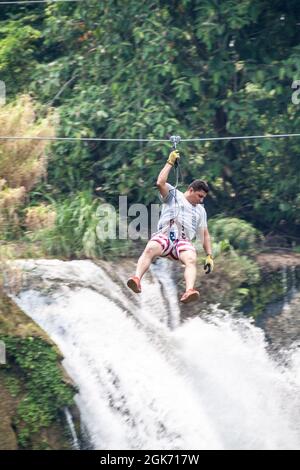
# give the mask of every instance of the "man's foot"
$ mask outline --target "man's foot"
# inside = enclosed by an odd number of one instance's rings
[[[135,293],[141,293],[141,288],[140,279],[136,276],[134,276],[130,278],[129,279],[127,282],[127,286]]]
[[[180,300],[183,303],[187,303],[198,300],[200,296],[200,294],[197,290],[193,289],[188,289],[182,296]]]

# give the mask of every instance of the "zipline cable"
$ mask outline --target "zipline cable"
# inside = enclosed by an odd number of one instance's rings
[[[12,136],[0,136],[0,140],[37,140],[60,141],[91,141],[126,142],[169,142],[169,139],[139,139],[117,138],[100,138],[78,137],[79,138],[73,137],[56,137],[38,136],[34,137]]]
[[[237,136],[215,137],[203,138],[185,139],[181,139],[182,142],[205,141],[209,141],[240,140],[253,139],[274,138],[296,137],[299,137],[300,135],[299,133],[292,133],[290,134],[268,134],[264,135],[242,136]]]
[[[34,140],[57,141],[87,141],[95,142],[99,141],[108,142],[146,142],[144,143],[153,142],[170,142],[170,139],[148,139],[140,138],[136,139],[132,138],[113,138],[79,137],[58,137],[36,136],[0,136],[0,140]],[[259,139],[286,138],[289,137],[300,137],[300,133],[292,133],[288,134],[276,134],[254,135],[235,136],[217,137],[189,138],[179,140],[182,142],[195,142],[218,141],[236,140]]]

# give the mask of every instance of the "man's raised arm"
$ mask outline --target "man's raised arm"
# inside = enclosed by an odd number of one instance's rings
[[[159,174],[156,184],[163,198],[167,196],[169,192],[169,189],[166,183],[168,178],[169,173],[171,169],[174,165],[176,161],[176,160],[180,158],[179,152],[175,150],[170,153],[170,154],[166,164]]]

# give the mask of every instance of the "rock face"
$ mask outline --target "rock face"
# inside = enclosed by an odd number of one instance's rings
[[[259,265],[263,267],[275,270],[285,267],[300,267],[300,254],[292,253],[262,253],[257,255],[256,259]]]
[[[65,406],[72,406],[73,398],[76,390],[68,378],[64,377],[60,366],[61,354],[42,329],[38,326],[18,308],[4,294],[0,292],[0,338],[7,343],[7,366],[0,365],[0,449],[61,449],[70,448],[70,442],[66,433],[66,421],[62,411]],[[300,255],[259,255],[257,260],[261,273],[259,280],[254,282],[250,290],[239,271],[235,270],[234,260],[228,269],[229,259],[217,259],[215,272],[208,276],[203,273],[203,267],[199,259],[197,286],[201,293],[201,301],[190,305],[180,305],[181,310],[178,314],[178,323],[191,316],[201,315],[209,304],[221,303],[221,307],[227,308],[234,294],[244,295],[246,290],[251,293],[248,314],[253,316],[254,306],[259,311],[265,311],[264,315],[257,314],[258,322],[266,332],[270,342],[279,347],[290,344],[300,338],[299,307],[300,300],[298,283],[292,297],[288,297],[289,277],[293,283],[299,280]],[[172,299],[180,296],[184,289],[183,266],[168,260],[160,260],[154,264],[143,280],[143,296],[135,296],[127,289],[126,280],[135,272],[136,260],[128,259],[117,262],[100,261],[96,263],[102,270],[103,279],[97,277],[89,284],[89,288],[101,293],[116,302],[123,311],[139,305],[140,297],[144,299],[150,312],[152,302],[160,302],[162,313],[168,312],[170,327],[177,327],[171,322],[174,320]],[[58,271],[53,270],[55,263],[52,259],[49,263],[49,275],[43,285],[37,263],[33,263],[35,270],[21,282],[23,288],[32,288],[51,291],[53,283],[63,283],[70,287],[86,287],[86,279],[84,271]],[[266,306],[274,292],[283,296],[281,300],[274,296],[274,303],[281,308],[270,311]],[[269,290],[267,279],[267,272],[276,274],[276,284],[273,280]],[[42,396],[41,405],[36,408],[36,404]],[[175,282],[177,289],[173,289],[171,280]],[[43,270],[46,262],[42,262]],[[39,396],[35,395],[37,389]]]
[[[264,329],[269,340],[273,348],[277,350],[284,348],[288,348],[293,344],[299,344],[300,336],[300,317],[299,313],[300,309],[300,292],[296,292],[287,303],[283,300],[280,313],[268,312],[262,316],[258,324]]]
[[[18,308],[4,293],[0,291],[0,340],[4,342],[6,347],[6,363],[0,365],[0,450],[33,449],[67,449],[71,448],[65,417],[63,412],[64,406],[72,407],[75,388],[71,383],[70,379],[66,379],[60,365],[62,357],[58,350],[45,333]]]

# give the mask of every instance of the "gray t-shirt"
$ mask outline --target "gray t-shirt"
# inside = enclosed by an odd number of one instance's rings
[[[203,232],[207,225],[207,216],[205,208],[202,204],[193,205],[186,199],[183,193],[168,183],[166,183],[169,188],[169,193],[164,199],[160,193],[160,198],[163,203],[161,215],[158,224],[158,232],[166,234],[171,239],[185,238],[191,240],[195,237],[203,242]]]

